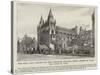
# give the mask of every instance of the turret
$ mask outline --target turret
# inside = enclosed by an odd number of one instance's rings
[[[79,27],[75,26],[75,31],[78,35],[78,28]]]
[[[95,36],[95,10],[94,10],[91,17],[93,18],[91,18],[92,20],[92,34],[93,44],[93,48],[95,44],[94,40],[95,40],[94,34]]]
[[[41,16],[39,24],[39,27],[41,27],[44,23],[43,17]]]
[[[95,11],[93,11],[92,16],[92,30],[94,31],[95,19]]]
[[[79,34],[81,34],[83,31],[82,25],[79,30]]]

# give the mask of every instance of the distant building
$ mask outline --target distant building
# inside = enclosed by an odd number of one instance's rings
[[[93,40],[94,42],[93,37],[93,31],[92,30],[88,30],[84,29],[81,27],[80,26],[79,39],[78,45],[84,46],[88,45],[86,46],[90,46],[93,47]],[[81,42],[81,43],[80,44],[80,42]]]
[[[17,50],[18,52],[27,53],[32,53],[36,52],[37,48],[37,40],[36,42],[35,38],[27,37],[29,36],[25,35],[24,36],[20,42],[18,39],[17,44]]]

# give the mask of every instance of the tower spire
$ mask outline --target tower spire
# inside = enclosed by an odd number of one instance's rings
[[[44,21],[42,15],[41,16],[39,26],[41,27],[44,23]]]
[[[49,15],[50,17],[54,17],[53,16],[51,9],[50,8]]]
[[[50,18],[53,18],[52,10],[50,9],[48,17],[48,21]]]
[[[41,22],[44,21],[42,15],[41,16],[40,20]]]

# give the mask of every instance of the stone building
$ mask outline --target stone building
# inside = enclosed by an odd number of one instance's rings
[[[92,34],[93,34],[92,30],[88,30],[84,29],[81,27],[80,26],[79,39],[80,41],[78,43],[79,46],[87,46],[85,45],[90,46],[92,47],[93,45],[93,38]]]
[[[69,46],[72,45],[71,42],[72,40],[77,38],[77,26],[75,26],[75,27],[71,29],[63,28],[59,26],[56,25],[56,21],[52,13],[51,9],[50,9],[47,20],[45,21],[44,21],[42,16],[41,16],[39,24],[37,28],[37,33],[38,41],[38,45],[42,44],[40,45],[44,44],[50,49],[54,51],[57,50],[59,50],[59,48],[64,49],[65,49]]]
[[[72,42],[72,41],[77,39],[77,25],[75,28],[69,29],[56,26],[56,48],[59,49],[61,48],[62,49],[66,50],[69,46],[73,46],[75,44],[73,43]]]

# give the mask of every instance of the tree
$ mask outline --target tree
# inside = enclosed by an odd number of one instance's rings
[[[26,45],[27,48],[32,42],[32,38],[27,36],[28,35],[24,35],[22,42],[23,45]]]

